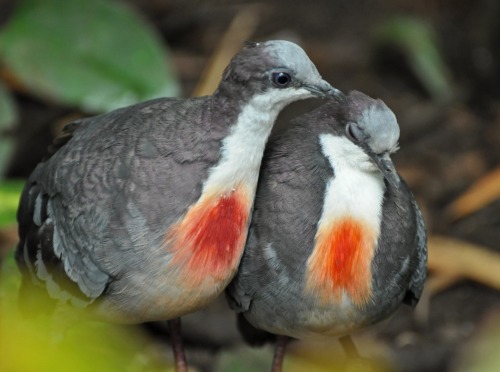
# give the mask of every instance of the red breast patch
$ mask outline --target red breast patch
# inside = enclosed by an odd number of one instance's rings
[[[363,305],[368,301],[371,295],[371,262],[373,257],[375,244],[375,235],[371,228],[359,221],[352,218],[342,218],[330,224],[325,228],[320,228],[316,236],[316,244],[307,264],[307,280],[306,289],[320,297],[323,303],[328,303],[332,299],[340,300],[342,293],[346,293],[356,305]]]
[[[229,194],[218,197],[213,196],[201,200],[190,208],[182,220],[170,228],[166,236],[168,247],[174,253],[172,264],[180,267],[183,272],[182,279],[188,281],[191,286],[199,285],[205,278],[211,277],[217,281],[224,281],[236,268],[246,239],[249,210],[249,199],[242,186]]]

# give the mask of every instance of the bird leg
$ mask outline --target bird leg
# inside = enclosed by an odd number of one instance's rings
[[[341,337],[340,336],[339,341],[344,351],[348,358],[356,359],[360,359],[360,355],[357,350],[356,346],[353,341],[351,337],[348,335],[345,336]]]
[[[280,335],[278,336],[277,337],[276,342],[273,362],[271,372],[281,372],[282,370],[282,366],[286,350],[286,347],[290,339],[289,337]]]
[[[179,317],[168,321],[170,337],[171,342],[174,356],[175,370],[177,372],[187,372],[187,364],[182,341],[181,330],[181,321]]]

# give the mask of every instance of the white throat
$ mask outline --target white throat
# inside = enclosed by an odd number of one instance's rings
[[[368,156],[358,147],[344,137],[338,137],[328,134],[321,134],[320,139],[322,151],[329,161],[334,171],[334,177],[328,182],[321,219],[319,224],[328,223],[334,220],[349,217],[357,219],[370,226],[378,238],[382,214],[382,206],[385,189],[384,179],[382,174],[378,169],[374,169]]]
[[[246,186],[251,194],[255,192],[261,163],[266,143],[278,114],[286,105],[294,101],[311,97],[311,93],[304,89],[288,89],[280,90],[274,89],[252,98],[243,108],[229,134],[223,141],[221,149],[221,157],[217,165],[210,170],[209,176],[204,185],[202,195],[213,195],[214,192],[222,194],[230,192],[239,184]]]

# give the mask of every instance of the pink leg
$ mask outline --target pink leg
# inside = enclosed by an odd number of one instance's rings
[[[274,372],[281,372],[282,370],[282,366],[286,350],[286,347],[289,341],[289,337],[285,336],[277,336],[277,340],[276,341],[274,357],[271,371]]]
[[[187,372],[187,364],[183,346],[181,332],[181,322],[180,318],[174,318],[176,319],[169,320],[168,323],[170,334],[170,338],[174,355],[175,369],[176,372]]]

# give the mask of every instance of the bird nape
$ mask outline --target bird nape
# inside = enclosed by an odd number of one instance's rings
[[[354,91],[341,102],[329,101],[317,109],[293,120],[279,137],[270,140],[263,157],[248,239],[238,271],[226,292],[230,306],[240,315],[239,325],[244,337],[254,343],[264,343],[268,338],[263,331],[278,337],[272,371],[281,371],[285,347],[288,339],[321,340],[330,337],[341,337],[342,344],[348,355],[356,355],[354,344],[345,336],[356,330],[375,323],[391,315],[404,301],[414,305],[420,296],[426,275],[427,252],[424,222],[413,195],[394,167],[389,156],[398,149],[399,127],[394,114],[383,102]]]
[[[48,158],[38,164],[28,180],[21,198],[18,214],[20,240],[15,257],[23,276],[23,289],[35,285],[43,288],[55,301],[86,309],[95,317],[113,322],[132,323],[160,320],[170,320],[177,371],[186,371],[186,364],[181,342],[179,317],[202,308],[223,291],[235,273],[243,250],[264,147],[278,113],[291,102],[312,97],[340,98],[342,94],[321,78],[315,66],[300,47],[288,41],[270,41],[248,45],[236,54],[226,69],[216,92],[210,96],[187,99],[160,98],[69,124],[51,150]],[[21,305],[32,307],[28,299],[21,298]],[[219,233],[221,225],[226,233]]]

